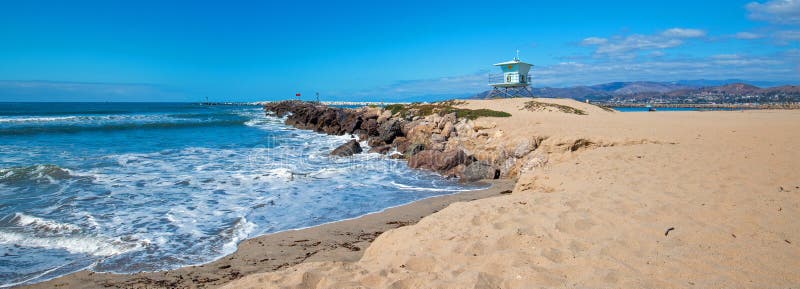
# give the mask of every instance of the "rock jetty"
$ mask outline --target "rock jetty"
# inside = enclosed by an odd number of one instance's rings
[[[410,167],[435,171],[447,177],[457,177],[465,181],[514,177],[520,172],[517,160],[524,158],[536,147],[529,142],[507,152],[503,150],[484,150],[470,145],[470,140],[481,136],[480,127],[473,122],[481,112],[453,109],[453,102],[437,103],[428,105],[391,107],[365,107],[353,109],[332,107],[319,103],[295,101],[284,101],[264,104],[266,114],[285,118],[285,124],[298,128],[334,135],[351,135],[360,142],[367,142],[370,153],[380,153],[392,158],[407,160]],[[333,151],[331,155],[346,156],[361,152],[361,146],[355,141],[350,141]],[[489,116],[509,114],[501,112],[488,111]]]

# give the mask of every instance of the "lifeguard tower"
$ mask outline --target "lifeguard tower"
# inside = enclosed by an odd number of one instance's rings
[[[494,64],[494,66],[499,66],[502,70],[503,74],[490,74],[489,79],[489,85],[493,87],[487,98],[508,97],[531,97],[533,96],[528,88],[530,79],[529,72],[533,65],[523,62],[519,60],[519,51],[517,51],[517,57],[510,61]]]

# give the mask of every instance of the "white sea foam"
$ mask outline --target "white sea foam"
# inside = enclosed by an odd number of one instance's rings
[[[290,168],[279,167],[281,168],[268,169],[264,175],[268,176],[272,176],[277,178],[281,180],[291,180],[294,178],[294,174]]]
[[[131,251],[139,247],[137,244],[126,243],[118,240],[112,240],[104,238],[88,236],[69,236],[39,237],[22,233],[12,232],[0,231],[0,243],[14,244],[19,246],[52,249],[63,249],[71,253],[89,254],[96,256],[111,256]]]
[[[47,122],[58,121],[75,120],[79,118],[76,116],[66,116],[64,117],[20,117],[0,118],[0,123],[15,123],[36,122]]]
[[[467,189],[445,188],[439,188],[421,187],[411,186],[397,183],[393,181],[392,180],[391,184],[396,187],[402,190],[420,191],[441,192],[449,192],[470,191]]]
[[[30,227],[36,230],[60,233],[76,232],[81,230],[81,227],[71,224],[58,222],[24,214],[22,213],[16,213],[13,219],[18,226],[23,226]]]
[[[229,241],[224,243],[222,247],[222,251],[226,254],[232,253],[236,251],[238,243],[243,240],[249,237],[255,230],[258,225],[248,222],[245,217],[240,217],[232,229]]]
[[[54,184],[58,183],[61,180],[69,178],[72,173],[69,169],[62,168],[54,165],[35,165],[33,166],[5,168],[7,169],[0,169],[0,183],[22,183],[31,181],[43,183],[44,182]]]

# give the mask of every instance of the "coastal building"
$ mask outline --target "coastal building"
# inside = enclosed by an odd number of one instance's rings
[[[502,74],[490,74],[489,81],[489,85],[493,87],[487,98],[510,97],[531,97],[533,96],[528,88],[530,81],[530,77],[529,72],[533,65],[519,60],[519,51],[517,51],[517,55],[513,60],[494,64],[494,66],[500,67],[502,71]]]

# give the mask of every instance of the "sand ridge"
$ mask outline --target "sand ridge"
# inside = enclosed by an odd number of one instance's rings
[[[799,286],[800,276],[794,268],[800,267],[800,220],[800,154],[794,145],[800,141],[800,111],[752,111],[613,113],[591,105],[568,100],[539,99],[583,109],[587,115],[547,111],[527,111],[522,109],[528,99],[472,100],[462,105],[469,108],[487,108],[512,113],[512,118],[482,118],[475,122],[483,128],[474,145],[493,144],[508,154],[522,142],[541,141],[537,149],[524,157],[519,181],[511,195],[454,204],[411,225],[381,233],[357,262],[309,262],[274,272],[251,275],[227,284],[225,288],[678,288],[783,288]]]

